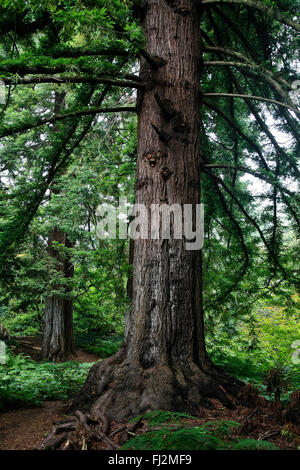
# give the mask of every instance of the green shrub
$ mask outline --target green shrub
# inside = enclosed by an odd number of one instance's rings
[[[264,441],[257,441],[253,439],[242,439],[244,440],[232,439],[227,441],[214,430],[206,428],[204,424],[200,426],[191,428],[183,428],[178,430],[174,430],[166,428],[156,431],[148,432],[137,436],[125,443],[121,448],[123,450],[278,450],[277,446],[270,442]]]
[[[259,441],[252,439],[243,439],[234,444],[232,448],[234,450],[279,450],[277,446],[274,444],[268,441]]]
[[[292,313],[280,306],[272,305],[273,299],[269,301],[259,301],[254,307],[253,316],[235,323],[236,333],[232,335],[223,328],[216,327],[213,334],[208,334],[207,343],[209,352],[213,361],[231,375],[239,378],[247,383],[252,383],[264,397],[270,400],[274,399],[275,394],[267,385],[267,379],[271,371],[276,369],[280,372],[281,384],[281,398],[283,402],[288,402],[290,393],[300,388],[300,380],[299,365],[293,364],[292,359],[293,350],[291,346],[294,341],[300,339],[300,312],[295,305]]]
[[[123,450],[275,450],[279,449],[273,444],[265,441],[256,441],[252,439],[245,439],[241,440],[232,437],[232,431],[240,426],[238,422],[227,420],[218,420],[210,421],[199,426],[192,426],[186,420],[196,419],[191,416],[179,413],[173,413],[159,410],[134,418],[147,421],[148,426],[157,426],[162,425],[161,429],[148,431],[131,439],[120,448]],[[180,422],[180,426],[174,424]]]
[[[110,357],[118,351],[123,341],[123,337],[117,336],[106,337],[101,336],[96,332],[80,332],[82,333],[75,332],[75,342],[77,346],[91,353],[98,354],[102,358]]]
[[[72,362],[58,363],[37,363],[30,358],[22,355],[14,356],[8,352],[7,361],[6,365],[0,365],[0,407],[4,407],[13,404],[21,403],[38,404],[46,400],[65,400],[74,395],[79,391],[85,380],[92,364]]]
[[[165,423],[176,423],[180,422],[184,419],[190,419],[194,420],[196,418],[187,414],[178,412],[173,412],[158,410],[157,410],[141,415],[130,420],[132,422],[139,420],[143,420],[147,421],[149,426],[158,426]]]
[[[35,336],[41,334],[43,324],[39,316],[37,311],[31,311],[24,313],[20,312],[20,313],[14,315],[10,314],[3,318],[3,323],[7,328],[12,336]]]
[[[124,450],[197,450],[217,450],[220,444],[220,440],[212,434],[198,427],[178,430],[176,432],[169,429],[163,429],[159,431],[145,433],[132,439],[123,445],[121,449]]]

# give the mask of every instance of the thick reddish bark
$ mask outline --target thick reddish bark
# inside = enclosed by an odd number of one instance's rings
[[[205,349],[201,277],[201,250],[187,251],[184,240],[149,240],[135,240],[134,247],[134,266],[132,290],[132,309],[126,320],[126,338],[122,350],[114,356],[94,366],[80,395],[75,401],[74,406],[91,407],[95,413],[100,409],[110,417],[120,419],[155,409],[187,410],[196,409],[203,403],[207,403],[205,396],[218,398],[228,405],[232,403],[226,392],[234,393],[241,384],[220,374],[210,363]],[[201,153],[199,137],[200,133],[202,50],[200,31],[201,12],[192,0],[171,1],[159,0],[148,0],[142,24],[146,39],[148,53],[161,59],[159,67],[152,67],[142,58],[140,75],[145,87],[145,92],[138,92],[138,157],[135,201],[149,208],[151,204],[200,204],[200,175]]]
[[[68,288],[64,286],[56,286],[56,288],[65,291],[61,294],[50,295],[46,298],[42,354],[44,359],[55,361],[65,361],[72,358],[75,354],[74,340],[73,335],[73,300],[68,296],[69,292]],[[65,233],[57,229],[52,231],[49,241],[49,251],[51,255],[55,260],[57,264],[57,269],[66,281],[73,277],[74,268],[70,260],[56,251],[53,246],[53,241],[63,245],[67,248],[71,248],[71,244],[67,238]]]

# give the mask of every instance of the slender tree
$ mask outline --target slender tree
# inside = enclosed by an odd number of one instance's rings
[[[297,75],[294,65],[297,54],[297,37],[300,27],[294,18],[297,14],[297,2],[289,1],[289,15],[283,1],[278,2],[278,9],[271,8],[268,2],[244,0],[143,0],[139,2],[111,2],[109,12],[102,1],[98,1],[99,11],[84,4],[86,44],[76,48],[73,43],[79,15],[72,3],[66,2],[63,10],[65,28],[61,30],[54,11],[47,22],[47,10],[42,9],[32,21],[22,15],[19,25],[19,41],[43,28],[46,38],[39,46],[32,46],[32,61],[28,63],[28,54],[0,63],[3,79],[8,86],[15,84],[27,86],[43,83],[58,83],[137,89],[137,106],[122,111],[136,111],[138,118],[138,150],[135,201],[148,207],[152,204],[196,204],[217,200],[227,217],[235,240],[239,241],[240,251],[234,263],[239,266],[232,283],[224,288],[223,297],[236,287],[251,263],[245,232],[250,225],[258,235],[264,255],[272,267],[269,283],[288,278],[295,280],[294,272],[284,265],[278,211],[278,203],[284,207],[294,226],[299,229],[298,163],[299,135],[299,109],[291,94]],[[74,406],[89,409],[95,414],[101,411],[114,418],[120,419],[154,409],[196,409],[210,398],[217,398],[228,406],[234,406],[233,397],[237,398],[243,386],[240,382],[228,377],[211,363],[206,353],[202,301],[201,251],[186,251],[184,240],[136,239],[134,249],[131,311],[126,320],[126,335],[124,345],[116,355],[94,366]],[[240,186],[240,174],[249,174],[268,184],[271,209],[258,220],[256,211],[249,207]],[[43,185],[29,205],[31,209],[21,228],[26,229],[61,163],[60,159],[65,147],[53,153],[52,164]],[[119,111],[119,106],[109,110],[105,107],[79,109],[58,117],[62,120],[77,119],[77,125],[84,114]],[[45,124],[47,117],[30,123],[4,124],[2,128],[3,136]],[[288,149],[280,143],[265,115],[273,114],[277,126],[292,139]],[[87,44],[95,23],[106,32],[98,43]],[[9,226],[3,236],[4,243],[10,237],[15,243],[21,232],[12,234]],[[133,63],[140,57],[140,75],[132,74]],[[122,64],[106,60],[107,56],[122,59]],[[137,28],[132,13],[139,18],[141,30]],[[229,148],[229,152],[220,152],[219,145]],[[69,44],[65,45],[63,40],[68,33]],[[296,187],[286,187],[292,179]],[[12,245],[12,241],[5,248],[5,254]]]
[[[75,355],[73,331],[73,303],[72,298],[68,297],[68,287],[56,285],[54,289],[59,290],[62,288],[63,292],[48,295],[46,299],[44,322],[44,331],[42,351],[43,358],[47,360],[63,361],[68,359]],[[74,272],[74,268],[68,254],[62,252],[62,247],[67,249],[72,246],[66,234],[59,227],[55,227],[52,231],[49,237],[48,248],[49,254],[55,261],[58,273],[61,275],[62,281],[72,279]],[[65,96],[65,92],[55,92],[55,115],[59,114],[64,109]],[[59,192],[54,183],[52,186],[52,193],[55,194]],[[58,248],[55,243],[59,244]]]

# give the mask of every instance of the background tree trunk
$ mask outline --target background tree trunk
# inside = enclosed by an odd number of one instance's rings
[[[56,294],[47,296],[45,307],[44,332],[43,338],[42,353],[43,358],[47,360],[58,361],[65,361],[73,357],[75,353],[73,330],[73,300],[68,295],[70,288],[65,286],[55,286],[56,289],[64,290],[63,294]],[[54,228],[49,236],[48,251],[51,257],[55,260],[58,272],[61,273],[62,277],[67,280],[73,277],[74,272],[74,268],[67,254],[59,252],[53,245],[54,241],[69,249],[72,245],[68,239],[66,234],[58,228]],[[55,113],[58,115],[64,106],[65,92],[55,92]],[[51,191],[55,194],[58,194],[60,190],[54,184]]]
[[[132,292],[132,310],[126,321],[126,338],[122,350],[114,356],[94,366],[80,395],[75,401],[74,405],[92,406],[92,411],[96,413],[99,408],[111,417],[119,419],[156,409],[183,410],[199,409],[199,405],[208,402],[204,397],[218,398],[228,405],[233,405],[224,388],[234,394],[240,384],[217,371],[210,363],[205,348],[201,278],[201,250],[188,251],[185,246],[185,239],[160,240],[136,240],[134,244],[134,266]],[[192,0],[173,1],[149,0],[142,23],[147,45],[147,52],[163,61],[163,65],[153,68],[142,58],[140,75],[147,88],[138,97],[138,157],[135,202],[150,208],[150,204],[200,204],[200,167],[201,161],[200,134],[202,51],[200,31],[201,12]]]

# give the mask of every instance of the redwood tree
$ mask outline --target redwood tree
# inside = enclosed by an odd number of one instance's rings
[[[181,409],[198,406],[203,396],[214,396],[225,400],[225,394],[213,377],[214,373],[206,354],[203,337],[203,319],[201,315],[200,254],[199,250],[188,251],[185,247],[185,240],[169,239],[171,240],[136,240],[134,248],[133,295],[131,312],[127,320],[125,342],[121,351],[115,356],[97,365],[91,373],[83,392],[88,400],[96,393],[97,399],[93,406],[119,418],[155,409]],[[182,2],[182,11],[177,12],[173,5],[157,0],[148,2],[142,25],[146,40],[148,54],[159,57],[158,64],[154,67],[144,58],[141,62],[140,78],[147,85],[138,95],[138,154],[135,201],[149,208],[153,204],[200,204],[200,168],[202,163],[200,141],[201,72],[203,68],[201,51],[202,47],[200,30],[201,12],[197,5],[190,1]],[[155,158],[155,164],[151,163],[150,155]]]
[[[242,255],[236,263],[241,266],[232,285],[236,286],[249,267],[250,257],[241,222],[236,213],[242,214],[245,224],[250,224],[257,232],[265,249],[266,258],[273,268],[270,280],[293,277],[280,253],[280,235],[278,227],[278,202],[284,206],[295,228],[299,230],[299,200],[295,189],[286,187],[286,177],[296,181],[299,176],[297,153],[299,142],[298,107],[289,94],[297,77],[293,60],[297,53],[297,37],[300,27],[293,19],[297,12],[297,2],[289,2],[290,15],[284,14],[285,2],[278,2],[278,10],[269,7],[267,2],[247,0],[149,0],[125,3],[115,0],[104,13],[105,3],[98,1],[99,10],[90,10],[87,1],[84,31],[88,39],[96,22],[105,31],[98,42],[87,43],[82,47],[75,47],[73,43],[79,16],[71,1],[64,6],[66,29],[60,29],[62,13],[43,11],[32,21],[25,16],[20,17],[20,37],[34,34],[42,28],[47,34],[47,41],[41,44],[30,64],[22,57],[0,64],[4,81],[9,85],[16,82],[12,76],[17,71],[19,85],[46,83],[88,84],[95,87],[137,89],[137,108],[91,106],[55,117],[62,120],[115,111],[138,112],[138,149],[135,202],[147,205],[164,203],[199,204],[201,200],[208,204],[218,200],[231,224],[232,231],[240,243]],[[196,409],[210,398],[217,398],[230,407],[244,385],[225,375],[210,362],[205,347],[202,295],[202,258],[200,250],[187,251],[184,240],[138,240],[134,243],[134,266],[132,286],[132,309],[126,320],[126,337],[122,348],[116,355],[94,365],[80,394],[74,402],[74,406],[120,419],[154,409]],[[242,202],[237,184],[239,173],[249,174],[266,182],[271,188],[272,213],[270,218],[258,221]],[[7,228],[3,240],[12,239],[6,251],[27,227],[60,163],[54,151],[52,163],[42,186],[28,205],[33,208],[16,233]],[[294,140],[289,150],[279,144],[273,130],[261,113],[258,103],[262,101],[280,123],[281,128]],[[56,121],[48,117],[3,127],[1,135],[5,136]],[[234,133],[234,158],[228,156],[228,126]],[[141,64],[139,77],[131,73],[138,57]],[[261,147],[258,136],[268,140],[268,151]],[[142,29],[142,37],[131,14],[137,17]],[[49,55],[49,64],[40,58]],[[62,40],[69,34],[67,46]],[[108,62],[107,55],[116,59]],[[219,152],[222,144],[226,152]],[[70,68],[70,59],[76,67]],[[280,73],[273,72],[275,65]],[[233,179],[227,176],[234,171]],[[218,60],[208,60],[211,55]]]

